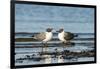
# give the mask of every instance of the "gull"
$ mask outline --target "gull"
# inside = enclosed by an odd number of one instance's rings
[[[65,43],[69,43],[71,39],[72,40],[73,39],[75,35],[73,33],[69,32],[65,32],[63,28],[62,29],[58,29],[60,30],[55,32],[58,32],[58,37],[61,42]]]
[[[34,35],[33,36],[34,39],[41,41],[44,43],[46,43],[51,40],[53,35],[52,30],[52,28],[48,28],[47,27],[46,32],[42,32],[38,34]]]

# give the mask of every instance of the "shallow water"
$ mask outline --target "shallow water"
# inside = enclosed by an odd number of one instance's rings
[[[15,58],[16,64],[15,62],[16,67],[18,65],[24,65],[41,64],[56,63],[62,63],[77,62],[81,62],[90,61],[94,61],[94,57],[93,56],[89,57],[87,56],[83,56],[77,57],[79,56],[73,56],[70,54],[71,55],[64,57],[66,58],[60,57],[64,54],[57,55],[57,53],[58,52],[68,51],[73,52],[79,53],[81,52],[94,51],[94,39],[88,40],[89,39],[83,40],[78,38],[94,38],[94,35],[93,34],[86,33],[82,34],[79,34],[78,37],[75,38],[78,40],[73,40],[70,42],[75,44],[68,44],[68,45],[60,43],[60,41],[59,40],[55,41],[49,41],[47,45],[46,46],[48,47],[45,47],[45,45],[41,44],[41,41],[37,41],[25,42],[15,42]],[[19,36],[21,36],[21,37],[21,38],[25,38],[26,37],[22,37],[23,36],[26,36],[27,38],[31,38],[32,37],[27,35],[34,35],[32,34],[21,35],[20,33],[20,35],[16,35],[17,38],[20,38]],[[56,53],[56,54],[45,54],[41,56],[40,57],[40,53],[42,53],[43,52]],[[56,39],[57,39],[57,37],[53,37]],[[43,59],[40,58],[45,58]],[[28,58],[27,56],[28,54]],[[35,56],[32,56],[33,55]],[[57,57],[54,57],[55,56]]]

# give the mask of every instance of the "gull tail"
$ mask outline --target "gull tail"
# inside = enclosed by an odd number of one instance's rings
[[[78,34],[74,34],[74,37],[78,37]]]
[[[38,39],[33,35],[32,35],[33,39]]]
[[[33,39],[38,39],[35,37],[33,37]]]

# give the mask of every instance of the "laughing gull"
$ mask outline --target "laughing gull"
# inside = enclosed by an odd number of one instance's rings
[[[59,40],[64,43],[69,43],[71,39],[75,38],[74,37],[74,34],[70,32],[65,32],[63,28],[62,29],[58,29],[60,30],[56,32],[59,32],[58,35]]]
[[[34,39],[41,41],[44,43],[46,43],[51,40],[53,35],[52,30],[52,28],[48,28],[47,27],[46,32],[43,32],[33,36]]]

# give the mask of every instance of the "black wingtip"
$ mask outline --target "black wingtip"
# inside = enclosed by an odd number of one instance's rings
[[[78,34],[74,34],[74,37],[78,37]]]
[[[31,36],[34,37],[34,35]]]

